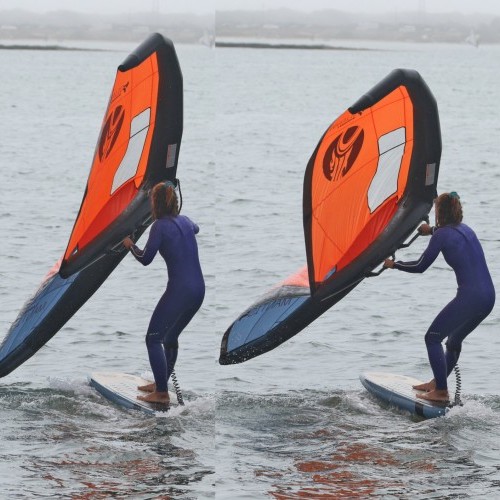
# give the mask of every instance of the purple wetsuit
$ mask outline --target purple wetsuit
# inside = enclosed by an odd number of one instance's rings
[[[178,337],[199,309],[203,301],[205,292],[205,286],[198,255],[198,249],[195,235],[199,230],[198,226],[187,217],[182,215],[165,217],[157,220],[152,225],[147,243],[143,251],[134,245],[130,248],[135,258],[144,265],[150,265],[158,251],[165,261],[168,271],[168,281],[166,290],[157,305],[151,318],[146,337],[146,342],[149,358],[155,381],[157,391],[162,392],[167,391],[167,383],[176,362],[178,349]]]
[[[458,286],[456,297],[439,313],[430,326],[425,336],[425,340],[429,359],[436,383],[436,389],[447,389],[447,378],[457,363],[461,350],[462,341],[470,333],[489,315],[495,303],[495,291],[482,248],[473,230],[464,223],[438,228],[433,234],[428,246],[418,261],[410,262],[396,262],[393,268],[410,273],[423,273],[435,260],[440,252],[455,272]],[[444,353],[441,343],[447,336],[446,353]]]

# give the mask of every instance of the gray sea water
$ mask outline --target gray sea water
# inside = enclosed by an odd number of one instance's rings
[[[500,255],[498,230],[500,159],[500,46],[366,44],[370,51],[222,49],[180,45],[177,49],[184,77],[185,120],[178,174],[183,184],[184,212],[200,224],[199,248],[207,283],[205,304],[181,337],[181,349],[176,370],[187,404],[159,418],[115,407],[88,386],[87,377],[92,371],[111,370],[146,375],[150,374],[143,338],[152,311],[165,285],[165,266],[158,260],[146,269],[127,257],[93,297],[42,350],[0,383],[0,498],[276,498],[500,498],[500,384],[497,373],[500,346],[498,309],[465,341],[461,362],[464,406],[439,419],[423,422],[378,404],[358,383],[363,371],[389,371],[425,379],[430,376],[423,336],[432,319],[455,293],[454,276],[441,258],[421,277],[387,271],[377,278],[369,279],[300,334],[273,351],[241,365],[219,367],[217,360],[221,337],[227,327],[252,301],[305,263],[301,213],[303,173],[308,160],[324,130],[345,108],[396,67],[414,68],[423,75],[439,103],[443,141],[439,190],[458,190],[464,204],[465,220],[481,238],[496,286],[500,290]],[[78,210],[116,68],[134,46],[115,46],[104,52],[0,51],[0,138],[0,224],[2,239],[0,266],[0,331],[6,332],[19,310],[64,250]],[[417,257],[427,243],[421,238],[397,257]]]

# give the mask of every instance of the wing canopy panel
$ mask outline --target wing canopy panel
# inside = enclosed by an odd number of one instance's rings
[[[80,252],[120,215],[137,193],[143,179],[147,167],[155,121],[157,104],[159,79],[157,59],[157,54],[153,53],[139,65],[125,72],[118,71],[96,149],[86,191],[64,258],[66,260]]]
[[[413,142],[413,107],[406,88],[399,86],[375,105],[355,114],[347,111],[332,124],[323,136],[308,167],[311,173],[311,254],[313,266],[310,270],[310,279],[316,286],[341,270],[360,254],[379,236],[396,210],[405,188],[408,176]]]

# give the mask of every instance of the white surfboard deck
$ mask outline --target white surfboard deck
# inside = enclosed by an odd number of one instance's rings
[[[128,374],[115,372],[93,372],[89,378],[89,385],[93,387],[106,398],[116,404],[125,408],[140,410],[150,414],[163,411],[168,411],[169,406],[142,401],[137,399],[137,395],[143,395],[148,394],[138,390],[136,386],[148,384],[152,382],[140,377]],[[170,406],[179,404],[175,393],[169,392],[170,400]]]
[[[360,375],[361,384],[372,394],[381,400],[400,409],[408,411],[412,414],[426,418],[433,418],[445,415],[452,405],[443,403],[427,401],[417,397],[417,393],[423,393],[412,388],[413,385],[421,384],[422,382],[414,378],[402,375],[378,372],[371,372]]]

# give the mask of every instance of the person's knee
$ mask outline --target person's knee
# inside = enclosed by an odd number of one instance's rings
[[[429,330],[424,337],[426,345],[433,345],[440,344],[442,341],[441,335],[440,333]]]
[[[159,333],[160,332],[148,332],[146,335],[145,339],[146,345],[147,347],[151,347],[155,345],[160,345],[162,344],[161,337]]]

